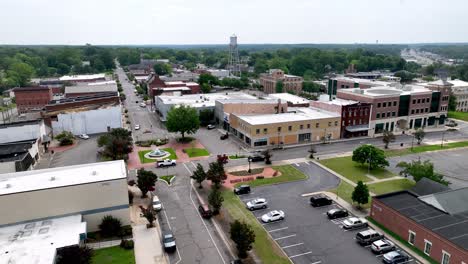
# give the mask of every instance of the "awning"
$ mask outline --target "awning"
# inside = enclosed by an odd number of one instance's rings
[[[355,132],[366,131],[370,129],[366,123],[365,125],[361,125],[347,126],[345,129],[346,131],[351,132]]]

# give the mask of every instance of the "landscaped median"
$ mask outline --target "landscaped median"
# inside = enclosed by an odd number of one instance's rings
[[[372,179],[366,176],[368,173],[368,165],[362,165],[358,163],[353,161],[351,156],[345,156],[347,157],[342,157],[320,160],[320,163],[332,170],[354,182],[362,181],[365,182],[372,181]],[[389,171],[385,169],[380,168],[376,168],[370,171],[370,175],[374,177],[379,179],[383,179],[395,176],[394,174]]]
[[[401,156],[419,153],[431,151],[439,151],[458,148],[464,147],[468,147],[468,141],[462,141],[458,142],[444,143],[442,147],[440,144],[432,145],[417,145],[412,148],[403,149],[399,150],[387,150],[385,153],[387,157]]]
[[[146,154],[152,151],[153,150],[143,150],[138,152],[138,155],[141,163],[153,163],[157,161],[157,159],[149,159],[145,157],[145,153]],[[163,148],[160,150],[163,150],[170,153],[171,154],[167,157],[165,158],[169,159],[172,159],[177,160],[178,157],[177,156],[173,148]]]
[[[270,178],[264,177],[266,178],[260,178],[256,177],[247,183],[252,187],[256,187],[257,186],[275,184],[294,181],[303,180],[307,179],[307,176],[300,171],[294,167],[290,165],[284,165],[282,166],[273,166],[272,169],[279,172],[280,176],[274,176]],[[239,175],[243,173],[239,172],[234,172],[231,174],[235,175],[236,173]],[[261,173],[263,169],[259,169],[257,173]],[[246,183],[243,183],[237,183],[236,186]],[[256,169],[252,169],[252,174],[254,170],[258,170]],[[250,174],[245,174],[248,175]]]
[[[184,149],[184,151],[190,158],[197,157],[205,156],[209,156],[210,154],[207,149],[201,148],[188,148]]]
[[[94,252],[91,263],[94,264],[135,264],[134,250],[124,249],[118,245],[113,247],[103,248],[94,250]]]
[[[165,182],[169,185],[171,185],[171,182],[174,180],[175,176],[176,175],[166,175],[164,176],[160,176],[159,178],[160,180]]]
[[[461,112],[449,111],[448,114],[448,118],[459,119],[459,120],[468,121],[468,112]]]

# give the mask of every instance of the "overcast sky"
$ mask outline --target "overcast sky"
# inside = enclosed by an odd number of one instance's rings
[[[468,42],[468,0],[232,0],[228,1],[224,0],[0,0],[0,44],[201,44],[226,44],[230,35],[234,33],[238,35],[240,43],[373,43],[377,40],[382,43],[457,42]]]

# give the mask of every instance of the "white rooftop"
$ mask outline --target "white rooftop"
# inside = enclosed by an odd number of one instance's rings
[[[390,96],[407,95],[421,93],[432,93],[432,91],[424,86],[414,85],[406,85],[401,88],[389,87],[388,86],[374,87],[366,89],[354,88],[344,89],[340,89],[339,92],[352,93],[357,94],[361,94],[365,96],[374,97],[383,97]]]
[[[112,161],[95,163],[71,166],[54,168],[39,170],[35,170],[12,173],[0,174],[0,195],[10,194],[35,190],[39,190],[60,187],[103,181],[126,178],[126,167],[123,160],[116,161]]]
[[[356,83],[368,83],[377,86],[389,86],[395,83],[395,81],[386,81],[370,79],[356,78],[350,77],[340,76],[335,78],[335,79],[339,80],[355,82]]]
[[[75,245],[79,244],[80,240],[80,234],[86,234],[86,222],[82,222],[82,215],[73,215],[65,217],[49,219],[41,221],[31,222],[0,228],[0,264],[29,264],[53,264],[55,257],[57,248]]]
[[[280,99],[288,102],[294,104],[308,104],[309,102],[309,100],[305,99],[305,98],[288,93],[272,93],[274,94],[269,94],[267,98],[269,98]]]
[[[99,74],[81,75],[66,75],[59,78],[59,80],[64,81],[68,81],[87,80],[91,80],[105,78],[105,74],[101,73],[103,74]]]
[[[104,81],[96,82],[88,83],[86,84],[90,86],[94,86],[105,85],[116,84],[116,81],[112,80],[108,81]]]
[[[294,110],[297,112],[295,113],[267,114],[265,115],[239,115],[238,118],[252,125],[260,125],[267,124],[282,123],[302,121],[322,119],[329,118],[333,118],[340,117],[340,114],[330,112],[315,108],[305,107],[300,108],[290,108],[287,110]]]
[[[454,80],[448,80],[447,82],[451,83],[453,85],[452,88],[463,88],[468,87],[468,82],[463,81],[458,79]]]
[[[186,84],[182,81],[166,81],[165,84],[168,85],[183,85]]]
[[[159,88],[160,90],[167,91],[173,91],[186,90],[190,91],[190,88],[189,88],[185,86],[181,87],[165,87]]]
[[[238,92],[234,92],[232,93],[220,93],[198,94],[192,94],[177,96],[157,96],[164,104],[179,105],[183,104],[188,105],[194,107],[211,106],[215,107],[215,100],[224,100],[228,101],[234,99],[258,99],[255,97],[244,93]]]
[[[329,96],[327,95],[323,96],[325,97],[320,97],[319,100],[319,102],[328,104],[332,105],[336,105],[343,106],[355,104],[360,103],[357,101],[349,100],[337,98],[332,100],[329,100]]]
[[[87,93],[108,92],[117,92],[118,90],[116,83],[113,81],[109,81],[111,82],[103,82],[90,84],[86,84],[73,86],[66,86],[65,89],[65,94],[74,93]]]
[[[216,101],[222,104],[278,104],[278,100],[276,99],[231,99],[227,100],[218,100]],[[285,103],[283,100],[282,103]]]

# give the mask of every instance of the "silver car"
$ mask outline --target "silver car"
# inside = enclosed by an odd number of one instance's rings
[[[371,248],[372,252],[376,254],[381,254],[396,250],[395,249],[395,247],[394,243],[386,239],[380,239],[382,240],[378,240],[372,243]]]
[[[251,201],[247,202],[246,206],[248,207],[246,208],[252,211],[258,209],[264,209],[268,207],[266,199],[262,198],[258,198]]]

